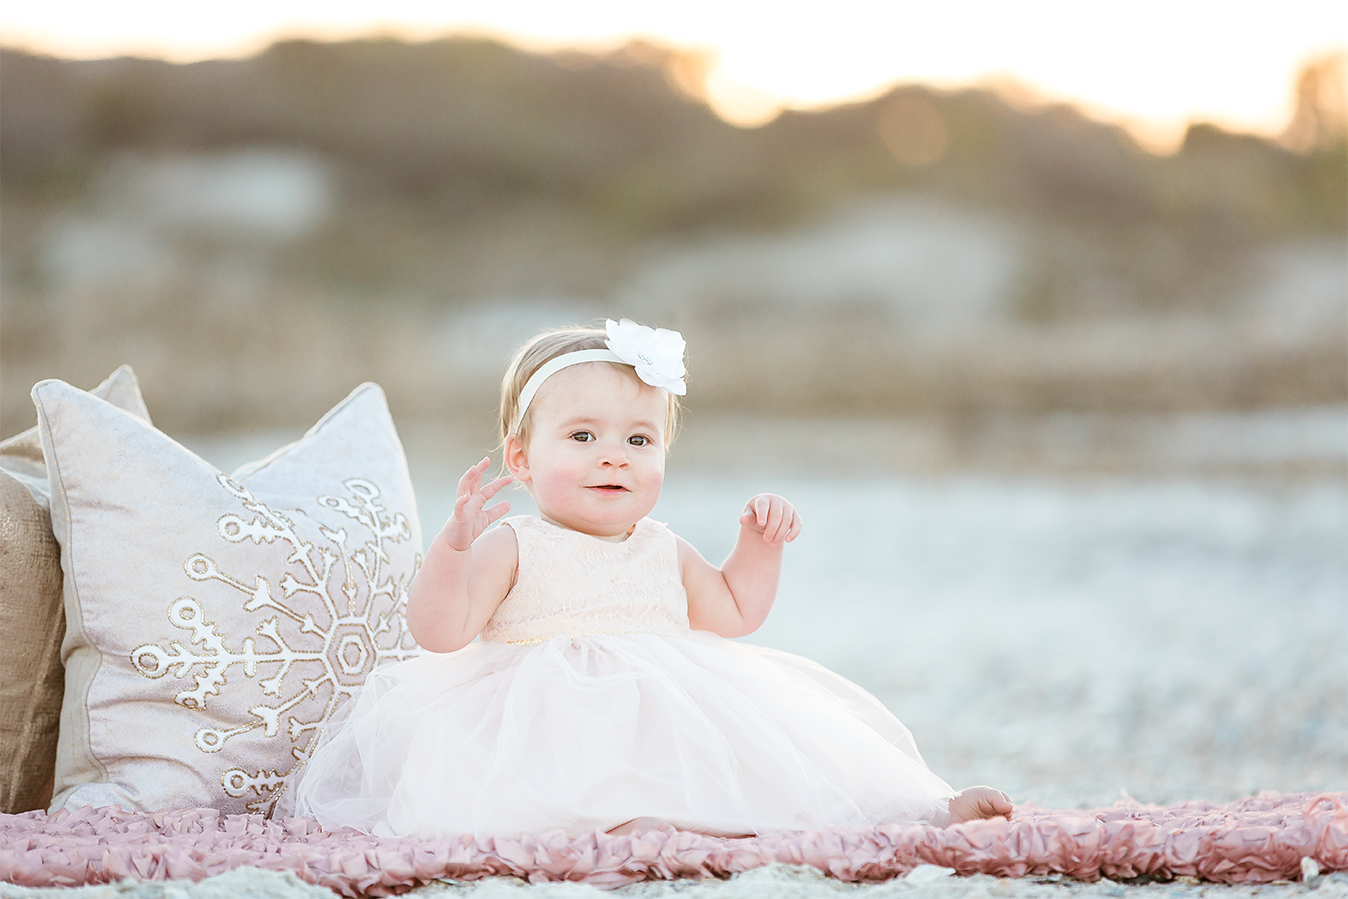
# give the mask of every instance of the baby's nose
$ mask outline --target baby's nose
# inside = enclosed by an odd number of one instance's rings
[[[629,463],[626,453],[625,446],[620,444],[606,446],[601,456],[600,464],[619,467],[626,467]]]

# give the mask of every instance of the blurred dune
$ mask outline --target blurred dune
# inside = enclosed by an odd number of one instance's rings
[[[90,387],[123,361],[136,367],[157,424],[184,434],[294,427],[312,421],[360,380],[380,381],[400,422],[470,420],[482,434],[508,352],[539,327],[620,315],[684,330],[689,341],[692,413],[996,421],[1007,416],[1155,416],[1343,406],[1348,400],[1348,149],[1341,54],[1308,65],[1297,83],[1298,111],[1280,143],[1195,123],[1175,155],[1153,156],[1122,131],[1063,106],[1031,107],[990,90],[941,91],[905,85],[867,103],[782,115],[756,129],[725,124],[700,100],[696,59],[641,43],[606,56],[530,54],[488,41],[458,39],[416,44],[376,39],[336,44],[281,42],[255,58],[179,65],[140,58],[74,62],[0,50],[0,432],[7,436],[32,424],[28,387],[47,376]]]

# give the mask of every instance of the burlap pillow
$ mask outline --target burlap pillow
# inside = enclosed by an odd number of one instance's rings
[[[406,589],[421,560],[419,526],[405,458],[380,388],[363,384],[297,442],[227,477],[154,428],[61,381],[44,381],[34,388],[42,441],[53,486],[51,523],[61,547],[67,627],[63,650],[66,672],[52,808],[115,805],[138,810],[208,806],[230,813],[271,813],[300,770],[326,722],[380,658],[403,658],[416,651],[404,623]]]
[[[15,813],[46,807],[51,800],[60,708],[64,686],[60,650],[65,627],[59,547],[52,534],[49,512],[50,491],[37,426],[0,443],[0,633],[5,637],[0,643],[0,813]],[[149,418],[133,371],[123,365],[91,393],[148,422]]]

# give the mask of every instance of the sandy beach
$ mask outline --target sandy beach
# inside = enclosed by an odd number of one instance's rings
[[[754,869],[727,881],[644,882],[605,892],[584,884],[566,883],[529,884],[514,878],[492,878],[471,882],[434,882],[418,888],[406,895],[438,899],[665,899],[914,899],[1219,899],[1289,899],[1300,896],[1316,899],[1342,899],[1348,895],[1348,873],[1332,873],[1306,883],[1281,882],[1247,886],[1224,886],[1190,880],[1129,885],[1108,880],[1089,883],[1060,876],[1013,879],[986,876],[954,877],[939,869],[918,869],[907,878],[876,884],[850,884],[831,879],[811,867],[772,865]],[[292,874],[243,868],[194,884],[189,881],[135,883],[131,881],[71,889],[32,889],[0,884],[0,899],[263,899],[325,899],[334,895],[328,890],[302,882]]]

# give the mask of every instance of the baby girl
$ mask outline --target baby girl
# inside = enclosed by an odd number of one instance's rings
[[[754,632],[767,617],[777,592],[784,547],[801,533],[802,518],[788,500],[770,493],[746,501],[734,549],[719,568],[649,515],[661,494],[667,449],[685,389],[682,336],[625,321],[598,328],[540,334],[515,355],[502,386],[501,424],[507,475],[486,482],[487,458],[461,477],[454,513],[435,538],[411,589],[407,624],[427,655],[378,668],[316,750],[296,793],[297,810],[327,826],[349,825],[382,835],[506,835],[562,829],[569,834],[671,827],[724,835],[900,823],[946,824],[1012,814],[1007,795],[984,786],[956,792],[926,767],[908,730],[871,694],[805,658],[728,640]],[[540,515],[504,518],[510,504],[490,502],[513,479],[528,488]]]

